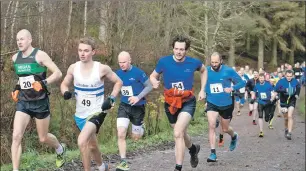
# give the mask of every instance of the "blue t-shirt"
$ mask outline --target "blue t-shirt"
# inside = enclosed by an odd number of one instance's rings
[[[245,74],[242,76],[246,79],[244,80],[249,80],[249,77]]]
[[[289,82],[286,78],[283,78],[279,80],[274,88],[275,91],[281,93],[285,94],[283,95],[287,95],[291,96],[295,94],[297,90],[300,86],[299,82],[294,78]]]
[[[193,86],[194,78],[194,72],[200,70],[203,64],[200,60],[190,57],[186,56],[185,60],[182,62],[177,62],[174,60],[172,55],[170,56],[162,57],[158,62],[156,66],[155,71],[160,74],[162,73],[163,75],[164,87],[167,89],[175,88],[175,87],[181,90],[192,90]]]
[[[256,82],[258,83],[256,84],[253,91],[256,93],[256,97],[258,101],[258,103],[264,105],[268,103],[270,101],[271,97],[271,93],[273,90],[273,86],[269,83],[271,82],[265,81],[262,85],[260,82]]]
[[[131,69],[127,71],[124,71],[120,69],[116,71],[116,73],[123,82],[123,85],[121,89],[121,102],[128,104],[129,104],[128,98],[132,96],[136,96],[140,94],[144,88],[144,84],[148,79],[148,78],[145,72],[142,70],[134,66],[131,66]],[[138,105],[142,105],[146,103],[146,102],[145,98],[141,98],[134,106]]]
[[[208,77],[206,86],[205,90],[207,95],[207,101],[217,106],[227,106],[232,104],[233,102],[232,98],[231,93],[227,93],[222,89],[231,87],[235,90],[238,90],[246,85],[246,84],[242,79],[237,73],[235,70],[228,66],[224,65],[223,64],[218,72],[214,71],[209,65],[207,68],[208,73]],[[235,85],[231,86],[232,82]]]

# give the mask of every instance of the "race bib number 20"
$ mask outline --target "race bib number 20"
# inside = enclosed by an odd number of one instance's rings
[[[33,88],[32,83],[35,82],[34,77],[35,76],[31,75],[29,76],[23,77],[19,77],[19,81],[21,89],[29,89]]]

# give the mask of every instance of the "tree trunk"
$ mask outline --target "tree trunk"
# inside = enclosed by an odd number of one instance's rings
[[[7,20],[9,13],[11,7],[13,3],[13,1],[10,1],[8,5],[7,10],[5,14],[4,25],[3,36],[2,43],[2,47],[5,46],[6,40],[6,36],[7,32],[6,34],[7,28]]]
[[[293,29],[290,33],[291,39],[291,45],[290,50],[289,59],[288,63],[292,65],[294,64],[294,52],[296,47],[295,46],[293,38],[293,34],[292,31],[293,33]]]
[[[43,45],[43,32],[44,28],[43,30],[44,24],[44,1],[40,1],[42,2],[38,2],[40,17],[38,24],[38,34],[39,46],[40,48],[44,48]]]
[[[67,65],[67,60],[68,56],[67,51],[68,53],[68,41],[70,36],[71,24],[72,7],[72,1],[69,1],[69,9],[68,20],[66,32],[66,37],[64,45],[64,55],[63,59],[64,67],[65,69]]]
[[[258,69],[261,68],[263,68],[264,54],[264,41],[262,37],[260,36],[258,39]]]
[[[286,61],[286,52],[284,51],[282,51],[282,55],[281,58],[285,63]]]
[[[205,22],[204,28],[204,32],[205,46],[204,44],[205,48],[205,52],[203,53],[205,53],[204,60],[206,61],[205,64],[207,65],[209,62],[209,54],[208,39],[208,25],[209,27],[208,22],[208,11],[206,10],[204,14],[204,24]],[[207,7],[208,7],[208,2],[206,1],[204,1],[204,6]]]
[[[171,0],[168,0],[167,3],[167,8],[165,8],[166,10],[166,20],[165,18],[166,22],[165,30],[164,45],[164,52],[167,53],[170,49],[170,41],[171,37],[170,39],[171,33],[171,24],[172,18],[171,20],[171,15],[173,8],[173,4]]]
[[[274,67],[277,66],[277,43],[278,43],[276,38],[273,38],[273,45],[272,49],[273,47],[272,52],[272,59],[270,63],[270,64],[274,66]]]
[[[234,37],[231,37],[230,42],[229,58],[229,62],[228,60],[229,63],[229,66],[235,66],[235,42]]]
[[[87,33],[87,7],[88,3],[89,2],[85,1],[84,12],[84,30],[83,35],[85,36]]]
[[[106,46],[107,42],[107,33],[106,35],[107,27],[108,27],[107,24],[107,13],[108,7],[109,2],[105,2],[101,1],[100,12],[100,18],[99,35],[99,40],[101,40]]]
[[[19,5],[19,1],[17,1],[15,5],[14,14],[13,15],[13,19],[11,27],[11,34],[10,47],[12,47],[13,43],[15,40],[14,29],[16,18],[17,10]]]
[[[250,35],[251,34],[247,33],[246,44],[246,51],[249,52],[250,52]]]

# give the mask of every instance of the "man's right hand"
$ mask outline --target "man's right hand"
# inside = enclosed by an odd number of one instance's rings
[[[107,100],[104,100],[104,101],[101,108],[103,110],[101,111],[106,111],[110,109],[114,106],[115,101],[115,97],[110,96],[105,99]]]
[[[64,100],[68,100],[72,97],[72,93],[68,91],[65,91],[64,96],[63,94]]]
[[[151,79],[152,87],[156,89],[159,87],[160,81],[159,81],[155,79]]]
[[[19,92],[21,89],[20,85],[16,85],[12,93],[11,94],[12,98],[14,102],[18,102],[18,96]]]

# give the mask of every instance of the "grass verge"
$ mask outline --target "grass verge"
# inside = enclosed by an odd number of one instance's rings
[[[55,170],[55,153],[52,154],[48,153],[44,154],[40,154],[34,150],[30,150],[23,153],[21,159],[21,165],[20,170],[38,171]],[[155,145],[161,144],[166,142],[173,141],[173,133],[171,127],[165,131],[159,133],[155,135],[145,137],[145,138],[138,141],[134,142],[129,139],[127,141],[127,146],[128,151],[133,151]],[[194,118],[196,118],[189,124],[188,132],[191,136],[195,136],[200,134],[207,130],[207,122],[206,117],[202,116],[204,109],[202,105],[198,105]],[[118,153],[117,140],[118,138],[114,137],[105,144],[100,144],[100,148],[104,155],[114,154]],[[73,160],[80,160],[80,153],[78,149],[67,150],[66,157],[66,162],[70,162]],[[8,171],[12,170],[12,164],[1,165],[1,171]]]

